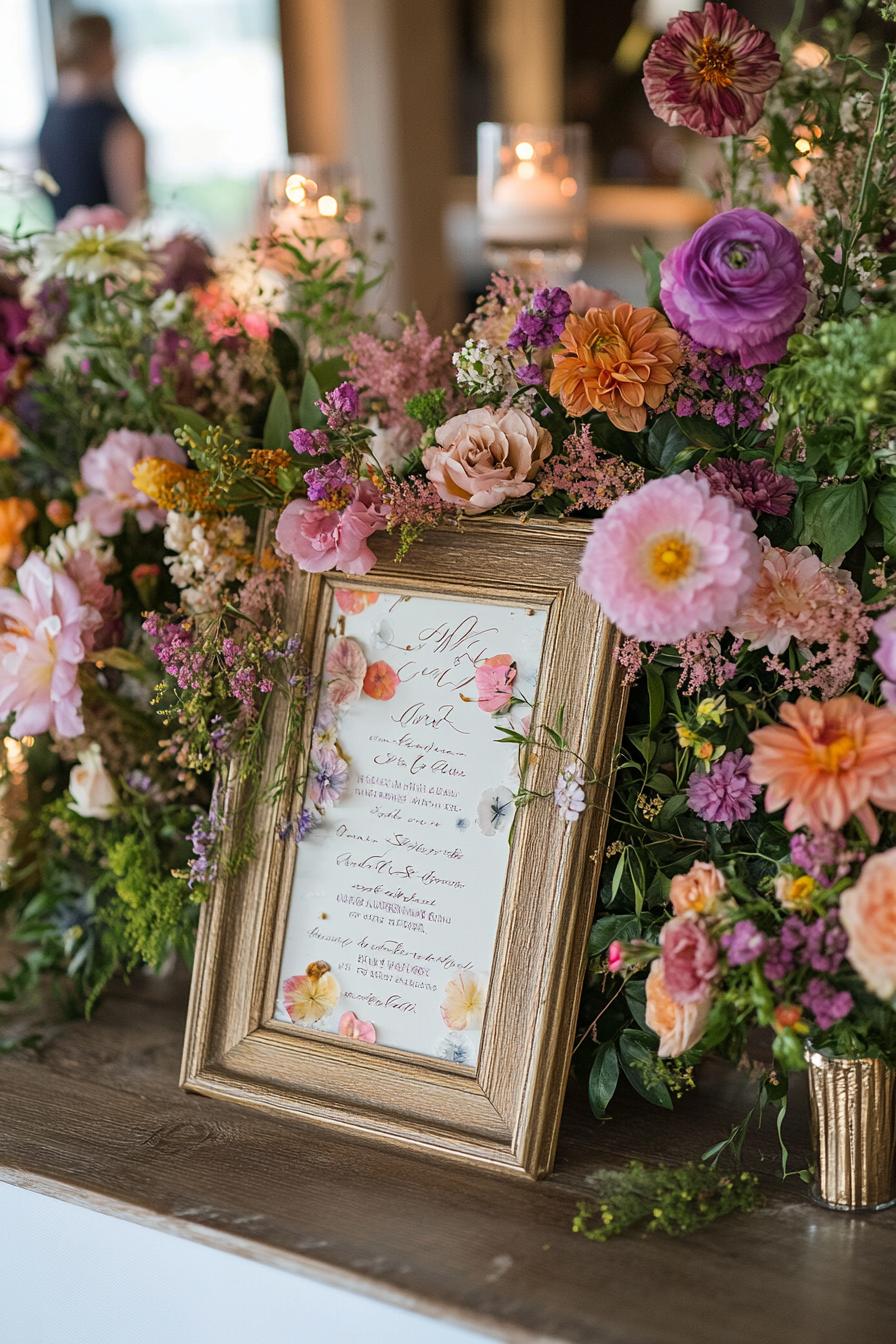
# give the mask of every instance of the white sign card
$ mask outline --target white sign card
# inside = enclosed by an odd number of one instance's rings
[[[532,704],[548,614],[546,610],[340,587],[334,594],[302,813],[285,832],[284,842],[299,844],[284,941],[275,1020],[475,1067],[510,851],[508,840],[518,782],[518,748],[498,740],[502,725],[527,729],[528,705],[510,706],[510,696]]]

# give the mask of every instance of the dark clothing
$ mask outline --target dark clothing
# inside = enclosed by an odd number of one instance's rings
[[[74,206],[94,207],[111,203],[104,163],[104,148],[107,135],[113,125],[129,118],[121,102],[113,97],[66,102],[55,100],[50,102],[39,137],[41,166],[53,177],[61,190],[51,200],[56,219],[61,219]]]

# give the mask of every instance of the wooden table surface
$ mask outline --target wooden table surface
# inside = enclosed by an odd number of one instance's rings
[[[427,1314],[461,1320],[500,1339],[577,1341],[583,1344],[790,1344],[896,1340],[896,1210],[858,1218],[814,1207],[799,1181],[778,1182],[776,1142],[770,1130],[748,1141],[749,1166],[762,1176],[766,1204],[753,1215],[735,1215],[684,1239],[626,1236],[601,1246],[571,1234],[570,1223],[588,1171],[630,1159],[681,1161],[696,1157],[741,1118],[749,1105],[744,1079],[722,1065],[704,1065],[699,1087],[669,1116],[628,1095],[597,1125],[576,1096],[568,1101],[556,1173],[540,1184],[482,1174],[306,1128],[254,1111],[184,1094],[176,1087],[185,1008],[185,986],[178,980],[123,989],[105,1001],[92,1022],[67,1024],[39,1054],[22,1051],[0,1058],[0,1178],[371,1294]],[[804,1160],[805,1112],[799,1095],[788,1119],[795,1166]]]

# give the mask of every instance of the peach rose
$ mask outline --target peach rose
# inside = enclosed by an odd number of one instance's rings
[[[652,963],[646,984],[646,1024],[661,1038],[657,1054],[664,1058],[680,1056],[697,1043],[703,1034],[709,1015],[711,1000],[709,993],[697,1001],[683,1004],[673,999],[667,991],[661,961],[657,960]]]
[[[16,568],[25,556],[21,538],[24,532],[37,515],[37,511],[31,500],[15,497],[11,497],[0,500],[0,568],[7,565]]]
[[[856,883],[841,895],[840,918],[849,936],[847,958],[873,992],[882,999],[889,1000],[896,994],[896,849],[890,849],[867,860]]]
[[[436,430],[436,443],[424,452],[423,461],[428,477],[443,500],[472,515],[486,512],[508,499],[525,496],[532,491],[534,478],[552,451],[552,443],[549,433],[524,412],[514,409],[497,412],[490,408],[480,408],[452,417]]]
[[[687,873],[678,875],[672,878],[670,886],[669,896],[675,915],[685,915],[691,912],[704,915],[714,913],[718,906],[720,897],[725,889],[725,880],[720,871],[711,863],[696,861]]]

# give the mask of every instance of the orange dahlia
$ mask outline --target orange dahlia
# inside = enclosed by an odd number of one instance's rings
[[[560,340],[564,348],[555,354],[550,389],[572,416],[582,416],[592,409],[605,412],[616,427],[632,433],[644,429],[647,408],[657,408],[682,356],[678,335],[654,308],[636,308],[625,302],[609,308],[592,308],[583,317],[570,313]]]
[[[860,821],[872,843],[876,843],[881,832],[871,804],[893,812],[896,808],[896,715],[850,694],[822,702],[805,697],[781,706],[780,723],[758,729],[750,735],[753,745],[750,773],[754,783],[767,786],[765,804],[769,813],[789,803],[783,823],[790,832],[806,825],[811,831],[840,830],[852,815]]]

